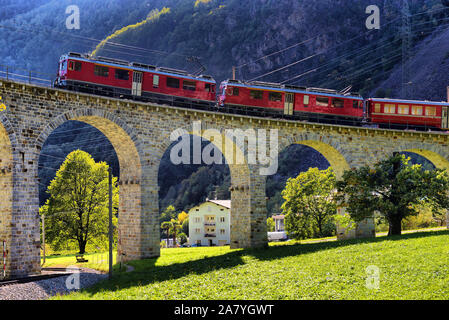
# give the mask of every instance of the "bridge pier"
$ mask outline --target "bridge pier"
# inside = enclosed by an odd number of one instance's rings
[[[267,217],[266,207],[265,186],[266,177],[259,175],[258,168],[253,166],[239,165],[231,165],[232,178],[231,195],[231,249],[242,248],[262,248],[268,246],[267,227],[266,221]]]

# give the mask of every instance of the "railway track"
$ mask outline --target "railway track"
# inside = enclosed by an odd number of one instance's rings
[[[49,268],[47,269],[43,269],[43,271],[53,272],[55,273],[36,275],[8,280],[0,280],[0,287],[9,285],[27,283],[36,281],[49,279],[54,278],[71,275],[71,273],[63,272],[60,271],[64,271],[67,269]]]

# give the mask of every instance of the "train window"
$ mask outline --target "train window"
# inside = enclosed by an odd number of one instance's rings
[[[407,115],[409,114],[409,109],[410,109],[408,105],[399,105],[398,108],[398,114],[402,114]]]
[[[211,83],[206,83],[205,86],[205,90],[208,92],[214,92],[215,90],[214,85],[210,84]]]
[[[392,104],[385,104],[384,107],[384,113],[391,114],[397,113],[396,112],[396,105]]]
[[[269,92],[269,100],[272,101],[281,102],[282,100],[282,94],[278,92]]]
[[[159,86],[159,75],[153,75],[153,88],[158,88]]]
[[[167,87],[174,88],[179,88],[180,86],[180,81],[179,79],[167,77]]]
[[[259,99],[259,100],[263,99],[263,91],[257,90],[250,90],[250,97],[253,99]]]
[[[196,89],[196,82],[192,81],[184,80],[183,83],[183,88],[184,90],[195,91]]]
[[[353,108],[356,109],[359,107],[359,101],[355,100],[353,102]]]
[[[380,113],[381,111],[381,105],[380,103],[376,103],[374,106],[374,112],[376,113]]]
[[[329,104],[329,99],[326,97],[318,97],[320,96],[316,97],[316,105],[319,106],[326,106],[326,108]]]
[[[343,108],[344,106],[344,100],[342,99],[341,99],[336,98],[332,99],[332,106],[336,108]]]
[[[426,116],[436,116],[436,109],[435,107],[431,107],[427,106],[426,109]]]
[[[82,63],[78,61],[70,61],[69,64],[69,70],[74,71],[81,71],[82,65]]]
[[[61,71],[65,71],[67,67],[67,61],[63,61],[60,65],[60,69]]]
[[[129,71],[127,70],[119,69],[115,69],[115,78],[121,80],[129,80]]]
[[[96,65],[95,64],[94,74],[98,76],[104,77],[108,77],[109,75],[109,68],[107,67]]]
[[[235,96],[239,96],[239,88],[237,87],[233,87],[232,90],[232,95]]]
[[[308,107],[309,103],[309,97],[308,95],[304,95],[303,101],[304,107]]]
[[[421,116],[423,115],[423,107],[421,106],[412,106],[412,115],[416,115]]]

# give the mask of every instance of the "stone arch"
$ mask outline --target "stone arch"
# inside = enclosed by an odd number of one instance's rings
[[[222,153],[226,160],[230,170],[231,178],[231,248],[265,247],[267,245],[266,220],[265,196],[260,191],[262,182],[264,190],[264,179],[255,173],[258,169],[256,165],[249,165],[247,161],[248,152],[240,148],[234,140],[226,136],[223,131],[220,132],[221,140],[221,144],[207,136],[208,124],[204,123],[200,132],[194,130],[193,125],[184,125],[178,129],[179,135],[184,134],[195,136],[199,136],[211,142]],[[158,168],[162,157],[172,143],[169,131],[162,134],[157,163]],[[234,156],[232,160],[230,158],[231,154]]]
[[[446,156],[446,157],[441,154],[434,151],[429,150],[420,148],[405,148],[405,150],[401,150],[401,152],[409,152],[417,154],[425,158],[434,164],[435,167],[439,169],[444,169],[449,171],[449,156]]]
[[[313,134],[306,135],[294,136],[286,140],[282,146],[282,150],[293,144],[299,144],[307,146],[312,148],[322,154],[332,167],[337,178],[338,179],[342,177],[344,172],[345,171],[350,169],[348,158],[343,150],[341,150],[340,146],[336,143],[330,139],[323,139],[321,136]]]
[[[330,165],[333,169],[337,179],[341,179],[345,171],[350,170],[350,162],[351,156],[343,149],[338,141],[328,137],[317,134],[309,133],[304,133],[306,134],[294,135],[287,138],[282,145],[282,151],[292,144],[301,144],[312,148],[322,154],[324,158],[328,161]],[[337,239],[341,240],[353,238],[358,238],[375,237],[374,218],[370,218],[358,223],[357,223],[355,228],[349,231],[337,225]],[[337,210],[339,214],[345,214],[346,210],[343,206]]]
[[[17,241],[16,236],[12,226],[13,224],[13,201],[14,195],[13,191],[15,160],[17,160],[13,152],[16,149],[17,143],[15,134],[7,118],[2,114],[0,114],[0,248],[3,245],[1,241],[5,241],[7,250],[11,251],[13,241]],[[6,268],[7,277],[11,276],[11,258],[12,254],[7,254]]]
[[[64,113],[53,119],[42,131],[36,141],[35,163],[38,163],[38,158],[43,145],[52,132],[58,127],[67,121],[74,120],[86,123],[94,127],[104,134],[113,146],[119,160],[120,170],[120,177],[119,181],[120,193],[118,228],[118,239],[117,257],[124,261],[147,258],[159,255],[159,244],[151,243],[151,233],[148,228],[151,217],[148,213],[152,211],[148,209],[149,203],[144,194],[146,182],[144,178],[143,154],[140,140],[132,128],[122,119],[114,114],[100,109],[90,108],[81,108]]]

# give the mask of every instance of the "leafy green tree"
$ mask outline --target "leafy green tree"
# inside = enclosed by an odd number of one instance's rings
[[[181,245],[187,242],[187,235],[185,233],[181,232],[182,233],[179,233],[177,237]]]
[[[275,230],[275,223],[273,218],[272,217],[268,217],[270,218],[267,218],[267,228],[268,232],[274,232]]]
[[[169,221],[164,221],[161,225],[161,229],[164,230],[165,230],[166,238],[167,239],[168,239],[170,234],[170,230],[172,226],[172,223]]]
[[[176,242],[178,231],[182,230],[181,229],[181,225],[180,225],[178,220],[176,219],[172,219],[169,221],[165,221],[161,224],[161,228],[166,231],[167,239],[168,239],[171,235],[173,240],[173,244],[175,247],[177,242]]]
[[[167,221],[171,221],[171,220],[176,218],[177,216],[177,214],[174,206],[170,205],[164,210],[161,216],[160,221],[161,223]]]
[[[325,236],[325,227],[336,213],[336,204],[334,200],[334,196],[336,185],[336,178],[332,169],[320,170],[317,168],[312,168],[305,172],[301,173],[295,178],[288,179],[286,187],[281,193],[285,201],[281,207],[285,216],[285,226],[288,233],[298,238],[305,238],[313,236],[317,236],[321,237]]]
[[[49,186],[47,191],[50,195],[45,205],[40,208],[40,215],[45,214],[46,236],[50,243],[59,244],[69,241],[77,241],[80,254],[85,253],[87,242],[107,241],[109,221],[109,198],[108,165],[103,162],[96,163],[92,157],[84,151],[76,150],[69,154]],[[114,211],[113,222],[116,226],[116,218],[119,196],[119,189],[117,185],[117,178],[113,177],[113,205]]]
[[[189,233],[189,218],[188,218],[184,220],[182,224],[182,232],[186,234],[188,237]]]
[[[342,180],[337,183],[339,200],[344,202],[352,219],[357,222],[373,216],[376,211],[381,215],[385,217],[389,225],[389,235],[400,235],[402,230],[401,224],[404,218],[419,215],[419,205],[426,204],[437,214],[443,210],[449,209],[449,173],[443,170],[423,170],[420,164],[409,165],[408,160],[404,155],[396,154],[387,159],[376,163],[372,168],[368,166],[350,170],[345,172]]]

